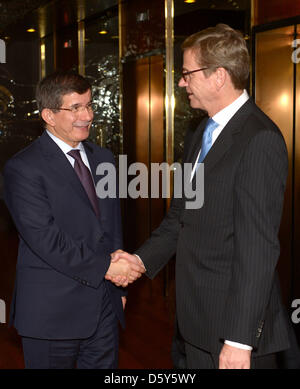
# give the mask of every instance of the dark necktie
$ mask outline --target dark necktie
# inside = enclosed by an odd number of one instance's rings
[[[68,155],[69,155],[75,159],[74,168],[74,169],[78,176],[87,194],[95,212],[97,216],[98,218],[99,216],[99,211],[98,200],[95,189],[94,183],[92,178],[91,173],[87,166],[83,162],[80,154],[80,150],[76,149],[74,149],[70,151],[69,150]]]
[[[215,129],[220,125],[211,118],[209,118],[206,124],[206,126],[203,135],[202,141],[201,152],[197,163],[201,163],[204,159],[210,149],[212,145],[212,134]]]

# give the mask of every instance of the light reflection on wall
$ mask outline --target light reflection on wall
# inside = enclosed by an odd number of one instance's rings
[[[100,19],[86,26],[85,35],[85,75],[92,85],[93,101],[97,104],[97,108],[94,114],[94,121],[91,129],[90,140],[102,146],[110,149],[115,156],[121,153],[122,145],[122,141],[120,129],[120,87],[119,64],[118,27],[118,16],[114,16],[106,19],[108,31],[108,34],[104,36],[98,34]]]
[[[94,114],[94,120],[91,130],[90,139],[100,145],[111,149],[115,155],[119,153],[121,139],[120,130],[119,95],[119,77],[118,58],[113,55],[109,55],[98,62],[90,61],[86,67],[86,76],[92,84],[93,100],[97,104],[97,108]]]
[[[280,97],[279,98],[279,106],[284,109],[289,108],[290,103],[289,99],[289,95],[286,93],[282,93]]]
[[[256,36],[256,90],[256,102],[261,109],[275,122],[284,134],[286,143],[290,145],[292,144],[293,110],[292,106],[293,100],[293,79],[294,65],[291,59],[292,45],[294,26],[288,26],[258,33]]]
[[[16,133],[15,128],[17,119],[20,122],[28,119],[39,120],[39,114],[36,108],[36,99],[28,99],[20,100],[15,96],[17,95],[16,91],[28,88],[28,85],[15,82],[16,81],[10,79],[3,74],[0,74],[0,143],[2,144],[8,142],[11,137],[16,137]],[[33,140],[36,136],[31,136],[27,134],[24,142]],[[25,137],[25,134],[19,133],[20,138]],[[34,88],[36,86],[29,85]]]

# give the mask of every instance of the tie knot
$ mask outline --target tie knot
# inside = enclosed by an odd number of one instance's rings
[[[211,118],[209,118],[206,124],[205,131],[206,132],[212,133],[212,132],[220,125]]]
[[[215,129],[220,125],[211,118],[209,118],[206,123],[205,129],[203,134],[202,141],[201,152],[197,163],[201,163],[204,159],[209,151],[212,145],[212,134]]]
[[[78,161],[79,160],[81,160],[80,151],[79,149],[74,149],[70,150],[67,154],[74,158],[74,159]]]

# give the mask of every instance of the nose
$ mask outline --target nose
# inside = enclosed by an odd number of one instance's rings
[[[187,82],[185,81],[183,77],[181,77],[178,83],[178,86],[181,87],[186,87],[187,86]]]
[[[85,107],[80,113],[80,119],[82,120],[91,121],[93,118],[94,114],[92,110],[87,107]]]

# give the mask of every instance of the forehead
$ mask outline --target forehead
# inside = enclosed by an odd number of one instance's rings
[[[82,94],[78,94],[77,92],[73,92],[66,94],[62,96],[62,104],[74,105],[77,104],[86,104],[90,102],[91,98],[91,90],[89,90]]]
[[[194,66],[199,67],[199,56],[197,56],[197,61],[196,58],[195,51],[191,49],[186,49],[183,54],[183,68],[184,68],[188,70],[194,69],[196,67]]]

